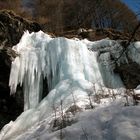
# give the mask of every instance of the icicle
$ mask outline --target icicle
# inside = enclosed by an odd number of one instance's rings
[[[29,32],[25,32],[20,42],[12,48],[19,53],[19,55],[12,64],[9,84],[11,89],[11,93],[16,92],[16,88],[18,84],[23,85],[24,97],[24,108],[25,110],[36,107],[40,101],[42,97],[42,86],[43,78],[47,77],[47,82],[49,91],[53,89],[57,84],[63,80],[69,79],[73,81],[79,81],[85,80],[89,82],[96,83],[103,85],[104,81],[109,84],[112,79],[109,80],[104,77],[107,74],[108,79],[113,73],[105,73],[103,68],[100,72],[99,65],[97,61],[97,57],[98,51],[90,51],[87,49],[95,46],[97,49],[99,45],[110,45],[110,41],[105,39],[100,42],[94,42],[75,40],[71,40],[64,38],[52,38],[46,34],[41,31],[37,33],[33,33],[29,34]],[[119,81],[121,79],[118,79],[118,83]]]

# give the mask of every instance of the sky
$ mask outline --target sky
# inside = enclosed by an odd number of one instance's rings
[[[139,10],[140,12],[140,0],[122,0],[126,5],[136,13],[138,13]]]

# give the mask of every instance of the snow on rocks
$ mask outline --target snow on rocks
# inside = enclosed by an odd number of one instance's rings
[[[140,123],[138,120],[139,112],[139,106],[124,107],[127,100],[120,101],[125,92],[124,86],[119,74],[114,72],[114,65],[112,66],[111,58],[113,54],[117,54],[113,57],[118,57],[120,53],[117,48],[122,49],[122,48],[118,42],[108,39],[104,39],[100,41],[92,42],[85,40],[72,40],[60,37],[56,38],[52,38],[41,31],[37,33],[31,33],[25,32],[21,40],[13,49],[19,54],[13,62],[12,65],[9,84],[11,89],[11,93],[15,92],[18,84],[23,85],[24,93],[24,112],[10,125],[1,131],[0,136],[1,140],[38,140],[36,139],[45,140],[57,140],[61,139],[72,140],[82,140],[89,139],[104,140],[117,139],[119,140],[140,139],[138,132]],[[78,114],[74,113],[72,117],[75,121],[70,125],[59,130],[53,131],[50,127],[51,122],[58,118],[64,119],[65,112],[72,106],[77,106],[83,112]],[[43,99],[42,95],[43,89],[43,79],[47,77],[47,85],[49,89],[48,95]],[[85,109],[90,108],[95,109],[93,108],[97,107],[95,110],[85,111]],[[126,61],[125,55],[122,60]],[[128,129],[124,129],[128,126]],[[61,122],[57,124],[61,124]]]

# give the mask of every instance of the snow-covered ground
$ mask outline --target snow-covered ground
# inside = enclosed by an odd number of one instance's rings
[[[102,108],[98,108],[94,110],[88,110],[78,114],[74,116],[73,120],[72,120],[70,125],[65,128],[55,131],[54,132],[50,130],[50,125],[49,127],[48,122],[44,122],[35,127],[34,127],[30,130],[17,138],[20,140],[58,140],[62,139],[67,140],[139,140],[140,138],[140,118],[139,120],[140,114],[140,106],[129,106],[125,107],[123,103],[124,102],[116,102],[107,106]]]
[[[94,109],[80,110],[76,113],[75,111],[75,113],[71,110],[64,112],[60,112],[60,115],[58,115],[42,120],[36,124],[32,125],[30,128],[25,131],[24,131],[15,137],[12,134],[9,138],[4,137],[0,139],[5,140],[62,140],[60,139],[67,140],[139,140],[140,138],[140,106],[135,106],[131,105],[129,106],[125,106],[126,102],[125,98],[121,99],[119,98],[114,101],[110,99],[111,102],[107,104],[103,104],[98,107]],[[10,129],[15,129],[16,125],[15,125]],[[0,134],[4,133],[4,129],[2,133]],[[105,100],[108,102],[108,99]],[[27,121],[28,123],[28,120],[24,120]],[[11,124],[12,126],[12,121]]]
[[[140,117],[140,105],[134,106],[133,103],[132,97],[126,96],[126,90],[119,75],[113,71],[115,66],[112,63],[111,57],[118,58],[122,49],[122,48],[118,42],[108,39],[109,38],[93,42],[87,40],[69,39],[60,37],[56,38],[52,38],[41,31],[37,33],[31,33],[25,32],[21,40],[13,49],[19,54],[13,62],[12,65],[9,83],[12,95],[15,91],[18,84],[23,85],[24,99],[24,111],[15,121],[8,124],[1,130],[0,137],[1,140],[58,140],[62,139],[67,140],[140,140],[140,127],[139,129],[140,123],[139,119]],[[139,58],[139,51],[134,51],[140,48],[139,42],[137,42],[132,46],[136,46],[129,51],[133,57],[133,60],[137,62]],[[43,80],[46,76],[47,80],[47,84],[49,92],[47,96],[43,99],[42,96]],[[127,62],[125,55],[121,61]],[[139,93],[139,86],[134,92]],[[131,92],[130,96],[133,96]]]

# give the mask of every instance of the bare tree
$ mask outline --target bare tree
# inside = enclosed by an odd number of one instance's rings
[[[56,32],[63,32],[63,30],[77,29],[80,28],[90,28],[94,27],[99,28],[113,28],[119,30],[132,31],[135,26],[137,22],[137,19],[134,13],[124,4],[121,1],[117,0],[114,1],[110,0],[87,0],[86,2],[83,0],[44,0],[37,0],[36,8],[37,13],[36,18],[38,20],[46,18],[46,22],[44,19],[44,22],[51,31]]]

